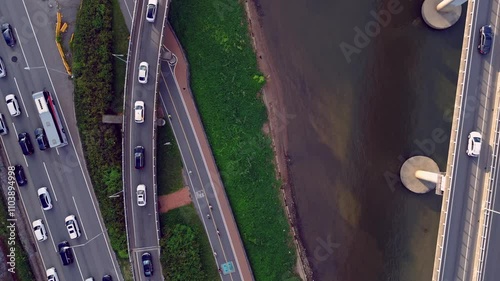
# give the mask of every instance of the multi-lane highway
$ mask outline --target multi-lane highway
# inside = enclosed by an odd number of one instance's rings
[[[148,280],[163,280],[160,262],[159,233],[159,227],[156,188],[155,154],[156,144],[154,136],[155,130],[155,110],[156,82],[161,34],[166,18],[166,0],[160,0],[158,3],[156,19],[153,23],[146,21],[146,9],[147,1],[139,0],[135,2],[135,9],[128,60],[124,105],[124,138],[123,147],[124,151],[123,160],[125,203],[129,249],[132,260],[135,280],[146,280],[141,261],[141,256],[148,251],[152,256],[154,272],[152,277],[148,277]],[[139,169],[135,168],[134,148],[138,146],[144,147],[144,155],[145,163],[143,168]],[[136,101],[144,101],[144,123],[136,123],[133,107]],[[146,188],[146,206],[138,206],[136,191],[139,184],[144,184]],[[147,62],[149,66],[147,77],[147,84],[139,83],[139,66],[140,62]]]
[[[455,110],[460,110],[460,116],[457,131],[458,138],[456,146],[454,165],[449,169],[452,169],[452,181],[450,191],[448,217],[445,227],[445,235],[440,270],[438,274],[439,280],[472,280],[475,273],[474,265],[477,254],[476,242],[478,238],[479,222],[479,217],[481,213],[483,191],[488,182],[489,169],[492,159],[492,140],[490,131],[496,124],[495,117],[492,113],[496,94],[495,87],[498,68],[498,60],[495,55],[499,48],[494,49],[487,55],[481,55],[476,48],[479,41],[479,30],[482,25],[493,24],[494,33],[498,33],[498,1],[481,0],[468,4],[475,5],[474,16],[471,29],[471,46],[468,50],[468,68],[464,81],[463,106]],[[483,136],[482,152],[478,158],[469,157],[465,152],[467,148],[468,134],[472,131],[480,131]],[[493,45],[498,45],[497,35]],[[492,236],[492,241],[500,241]],[[498,280],[493,277],[485,280]],[[496,252],[500,253],[500,246]]]
[[[147,208],[137,206],[135,192],[138,183],[151,186],[157,182],[154,176],[154,124],[153,115],[155,93],[159,93],[161,105],[168,116],[179,146],[184,164],[188,174],[190,190],[195,201],[195,206],[204,224],[223,280],[254,280],[234,219],[211,154],[192,97],[187,101],[182,97],[176,80],[173,74],[174,70],[167,62],[162,62],[160,76],[156,76],[159,51],[158,47],[162,46],[159,41],[162,24],[166,23],[166,13],[159,13],[154,24],[144,21],[146,2],[137,1],[129,26],[132,26],[125,96],[124,150],[124,171],[131,171],[125,175],[126,204],[130,251],[133,257],[134,271],[136,278],[143,278],[140,262],[140,254],[157,248],[157,242],[152,230],[157,222],[157,218],[152,213],[157,203],[149,201]],[[146,101],[146,123],[134,124],[132,110],[133,103],[138,100]],[[146,166],[139,171],[134,169],[133,148],[138,145],[144,146],[146,151]],[[137,70],[141,61],[146,61],[150,64],[148,84],[137,84]],[[130,3],[125,0],[120,3],[125,19],[129,14]],[[148,190],[148,197],[156,200],[154,187]],[[158,262],[159,251],[153,254],[153,262]],[[160,0],[159,11],[163,11],[165,3]],[[199,140],[200,134],[205,139]],[[204,146],[205,150],[200,149]]]
[[[75,119],[71,81],[65,71],[55,45],[54,25],[56,9],[52,9],[44,2],[33,0],[20,0],[18,1],[3,1],[0,17],[2,23],[9,22],[14,29],[17,45],[10,49],[0,37],[0,54],[6,65],[7,77],[0,79],[0,90],[2,98],[0,102],[0,111],[4,114],[10,133],[1,139],[11,165],[19,164],[23,166],[27,176],[28,184],[19,188],[18,193],[30,221],[42,219],[48,234],[48,239],[41,242],[35,242],[45,269],[55,267],[60,280],[80,280],[93,276],[96,280],[109,273],[115,280],[123,280],[116,259],[110,246],[108,237],[100,215],[99,208],[84,162]],[[31,93],[43,90],[49,91],[54,99],[68,137],[68,145],[57,149],[39,150],[32,131],[42,126],[33,98]],[[57,244],[65,240],[69,241],[74,255],[74,263],[64,267],[58,253]],[[17,142],[17,133],[28,132],[35,147],[34,154],[24,156]],[[64,220],[69,214],[76,215],[81,231],[81,237],[74,239],[70,239]],[[16,117],[10,116],[3,98],[12,93],[17,96],[23,114]],[[41,187],[47,187],[52,199],[53,208],[43,212],[36,190]]]

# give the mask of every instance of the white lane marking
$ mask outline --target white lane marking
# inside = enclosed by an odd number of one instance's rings
[[[59,151],[58,147],[55,148],[57,155],[61,155],[59,153]]]
[[[19,88],[17,81],[17,80],[14,76],[14,80],[18,91],[18,93],[21,99],[23,105],[24,111],[27,117],[29,117],[29,115],[25,105],[24,100],[22,96],[22,94]]]
[[[46,166],[45,162],[42,162],[46,173],[49,181],[50,187],[51,185],[52,192],[54,195],[56,201],[58,201],[56,193],[51,180],[50,176],[46,167]]]
[[[50,231],[50,227],[47,219],[45,215],[45,211],[40,207],[40,209],[42,212],[43,217],[44,219],[44,223],[48,233],[49,232],[50,232],[49,236],[50,236],[54,249],[57,254],[58,251],[55,242],[53,238],[52,232]]]
[[[123,1],[125,5],[130,18],[132,19],[133,18],[128,5],[127,2],[127,0],[123,0]],[[133,24],[133,23],[134,22],[130,23]],[[136,1],[138,0],[133,0]]]
[[[75,261],[78,267],[82,280],[84,280],[83,274],[81,270],[81,267],[80,267],[76,253],[76,249],[73,248],[75,247],[71,247],[72,252],[73,250],[73,255],[75,259]]]
[[[103,222],[102,221],[91,193],[89,185],[82,166],[82,163],[78,154],[71,134],[68,129],[67,133],[71,141],[75,155],[79,164],[80,169],[90,198],[100,227],[102,232],[104,232]],[[56,100],[60,105],[57,95],[52,79],[48,70],[47,65],[40,46],[39,42],[26,6],[25,0],[22,0],[25,11],[36,42],[48,77]],[[116,276],[120,276],[120,272],[119,272],[113,255],[111,249],[109,242],[106,236],[104,235],[109,257],[111,260]],[[66,121],[62,107],[60,107],[61,112],[64,123],[66,128],[69,128]]]
[[[72,198],[78,215],[78,219],[80,224],[81,224],[81,231],[83,231],[85,236],[86,240],[88,240],[87,233],[84,226],[83,221],[83,220],[82,216],[81,216],[74,197],[73,195]]]
[[[26,62],[27,68],[28,69],[30,68],[29,65],[27,57],[25,54],[24,50],[22,46],[22,40],[19,39],[22,37],[19,37],[18,33],[16,28],[14,28],[16,35],[16,36],[18,39],[17,41],[19,42],[21,49],[22,52]]]
[[[13,129],[14,127],[15,135],[18,136],[18,133],[14,123],[12,123]],[[26,165],[26,167],[29,167],[26,157],[24,154],[22,154],[24,158]]]
[[[11,163],[10,158],[8,154],[8,151],[5,149],[4,149],[6,157],[7,155],[7,160],[9,164]],[[5,144],[3,140],[3,137],[1,138],[0,139],[2,143],[2,147],[6,148],[5,147]]]

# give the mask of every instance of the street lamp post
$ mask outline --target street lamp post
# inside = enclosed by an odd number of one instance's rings
[[[491,210],[493,209],[484,208],[484,210],[489,211],[493,213],[498,214],[500,215],[500,212],[499,211]]]
[[[123,190],[122,190],[118,192],[117,192],[114,194],[109,196],[109,198],[116,198],[121,196],[119,194],[123,192]]]
[[[125,60],[121,58],[124,57],[124,54],[113,54],[111,55],[122,61],[126,63],[128,62]]]

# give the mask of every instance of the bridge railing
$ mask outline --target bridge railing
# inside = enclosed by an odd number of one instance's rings
[[[493,192],[496,178],[498,174],[497,166],[499,149],[500,149],[500,104],[497,102],[495,105],[496,112],[496,116],[494,120],[495,124],[493,148],[492,153],[492,160],[491,169],[489,175],[488,183],[486,191],[486,199],[482,208],[485,211],[482,218],[483,226],[481,230],[480,240],[481,238],[480,247],[480,252],[477,265],[476,276],[477,276],[476,280],[481,280],[483,276],[484,263],[485,259],[487,244],[488,244],[489,228],[491,220],[492,214],[491,208],[493,196]],[[498,91],[493,95],[497,96]],[[497,101],[497,98],[494,99]]]
[[[433,274],[433,281],[440,280],[443,261],[444,247],[445,249],[447,241],[446,239],[448,218],[449,220],[450,203],[454,190],[451,188],[454,180],[454,164],[456,160],[456,156],[458,152],[458,148],[457,144],[459,135],[458,132],[460,128],[461,114],[461,110],[465,105],[464,93],[465,91],[464,83],[466,82],[467,72],[469,65],[469,57],[471,49],[471,39],[474,15],[477,7],[477,4],[475,0],[468,1],[466,19],[464,31],[464,38],[457,85],[457,94],[452,122],[452,129],[450,137],[450,145],[448,159],[448,165],[449,179],[443,194],[443,206],[441,212],[441,220],[443,231],[438,235],[436,249],[435,271]]]

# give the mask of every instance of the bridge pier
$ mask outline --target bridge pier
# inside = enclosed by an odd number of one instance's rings
[[[400,177],[402,182],[406,188],[415,193],[421,194],[426,193],[438,187],[436,192],[441,191],[441,185],[444,184],[444,176],[440,173],[438,165],[431,158],[423,156],[414,156],[404,162],[400,170]]]
[[[462,7],[461,5],[468,0],[425,0],[422,6],[421,12],[424,21],[432,28],[442,30],[450,27],[458,21],[461,15]]]

